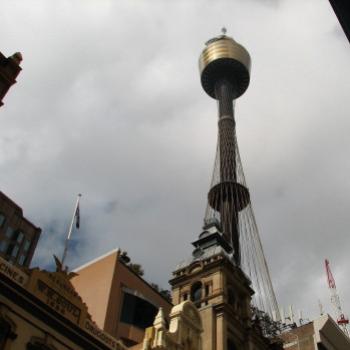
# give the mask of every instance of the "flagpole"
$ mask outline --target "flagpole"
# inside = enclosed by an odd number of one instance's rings
[[[73,215],[68,232],[65,242],[64,252],[63,253],[61,262],[62,266],[63,269],[64,267],[64,262],[66,258],[68,249],[68,245],[72,232],[72,230],[76,214],[80,199],[82,195],[80,194],[78,194],[74,210]]]

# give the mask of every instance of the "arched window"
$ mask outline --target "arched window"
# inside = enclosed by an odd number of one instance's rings
[[[202,284],[201,282],[197,282],[193,284],[191,288],[191,301],[193,301],[197,307],[200,307],[200,302],[202,298]]]

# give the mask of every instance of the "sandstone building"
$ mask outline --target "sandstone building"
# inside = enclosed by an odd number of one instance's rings
[[[56,272],[49,272],[35,268],[31,269],[15,266],[0,257],[0,350],[111,350],[125,350],[124,345],[99,328],[93,321],[84,303],[70,282],[70,278],[74,275],[62,270],[58,261]]]
[[[56,272],[48,272],[37,268],[31,269],[15,266],[0,257],[0,350],[129,350],[122,341],[117,339],[99,327],[90,314],[86,304],[75,289],[70,280],[77,275],[62,269],[61,263],[56,259]],[[201,321],[197,309],[189,300],[171,308],[166,304],[169,314],[167,319],[164,315],[162,306],[157,311],[156,316],[147,329],[146,334],[142,331],[141,341],[131,348],[136,349],[143,349],[192,350],[201,349]],[[131,327],[128,334],[121,331],[121,335],[133,337]],[[92,280],[88,288],[93,290],[96,285]],[[129,317],[133,313],[133,308],[125,311]],[[99,294],[96,294],[96,302],[98,303]],[[144,285],[140,290],[146,293]],[[136,330],[138,335],[142,330]]]

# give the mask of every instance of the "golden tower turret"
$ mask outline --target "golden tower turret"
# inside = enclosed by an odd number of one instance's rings
[[[219,100],[219,98],[215,91],[215,86],[222,80],[226,80],[231,84],[233,93],[232,98],[235,99],[241,96],[246,90],[249,84],[250,78],[250,74],[251,60],[249,54],[245,48],[230,37],[223,34],[206,42],[206,46],[202,52],[199,59],[199,66],[202,86],[209,96]]]

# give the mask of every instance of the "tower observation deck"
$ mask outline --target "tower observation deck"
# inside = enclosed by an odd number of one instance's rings
[[[236,124],[234,112],[234,101],[247,90],[250,80],[251,59],[247,50],[225,33],[208,41],[199,58],[199,67],[202,87],[207,94],[218,102],[218,137],[216,157],[211,185],[208,195],[208,201],[202,233],[195,245],[199,249],[203,248],[202,240],[215,230],[227,254],[231,255],[233,264],[242,269],[252,282],[255,293],[253,302],[257,308],[267,313],[275,319],[279,319],[279,312],[269,273],[251,204],[250,195],[245,180],[236,138]]]

